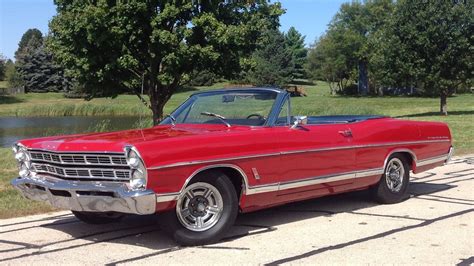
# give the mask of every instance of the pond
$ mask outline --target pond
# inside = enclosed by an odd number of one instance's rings
[[[58,135],[92,132],[97,131],[97,127],[104,127],[108,131],[112,131],[133,128],[139,119],[139,117],[85,116],[71,116],[67,117],[0,117],[0,147],[9,147],[14,144],[17,140],[29,138]]]

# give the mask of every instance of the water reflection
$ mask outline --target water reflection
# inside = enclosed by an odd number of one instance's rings
[[[0,147],[9,147],[16,141],[21,139],[47,136],[73,134],[78,133],[84,133],[94,131],[98,124],[103,124],[104,120],[108,120],[107,127],[108,131],[120,130],[132,128],[136,124],[139,119],[138,117],[132,117],[90,116],[71,116],[67,117],[0,117]]]

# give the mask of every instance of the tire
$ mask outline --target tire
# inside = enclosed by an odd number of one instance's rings
[[[238,203],[237,194],[233,185],[229,178],[223,173],[216,171],[210,171],[198,177],[189,184],[183,191],[179,197],[175,209],[159,215],[158,220],[163,230],[174,238],[177,243],[184,246],[194,246],[214,243],[220,240],[223,236],[234,223],[238,213]],[[202,221],[199,224],[198,220]]]
[[[76,218],[85,223],[90,224],[105,224],[119,222],[123,217],[123,215],[118,213],[108,213],[92,212],[72,211]]]
[[[402,155],[398,154],[393,154],[395,155],[390,156],[385,167],[383,175],[377,185],[372,188],[372,194],[375,200],[380,203],[387,204],[391,204],[400,202],[406,199],[406,192],[408,188],[409,182],[409,176],[410,168],[406,158]],[[398,169],[396,168],[401,167]]]

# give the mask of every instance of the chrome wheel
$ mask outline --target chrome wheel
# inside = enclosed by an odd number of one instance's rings
[[[187,229],[194,231],[205,231],[213,227],[219,220],[223,211],[223,200],[220,191],[209,183],[201,182],[197,182],[187,187],[179,197],[176,208],[176,212],[179,222]]]
[[[400,159],[396,158],[392,158],[389,162],[386,168],[385,173],[385,178],[387,186],[389,190],[396,193],[400,191],[403,185],[403,180],[405,175],[405,171],[403,163]]]

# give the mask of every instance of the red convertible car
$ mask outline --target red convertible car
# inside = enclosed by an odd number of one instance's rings
[[[78,219],[88,223],[103,223],[116,221],[124,214],[160,214],[159,220],[164,228],[182,245],[197,245],[218,241],[234,222],[239,212],[248,212],[296,201],[356,190],[370,189],[376,200],[382,203],[395,203],[404,199],[409,183],[410,171],[417,173],[442,165],[449,160],[453,151],[450,131],[445,123],[409,121],[379,116],[292,116],[290,96],[286,91],[269,88],[229,89],[195,93],[160,124],[152,128],[105,133],[50,137],[24,140],[14,145],[14,153],[19,165],[19,177],[11,181],[27,198],[47,202],[56,207],[71,210]]]

